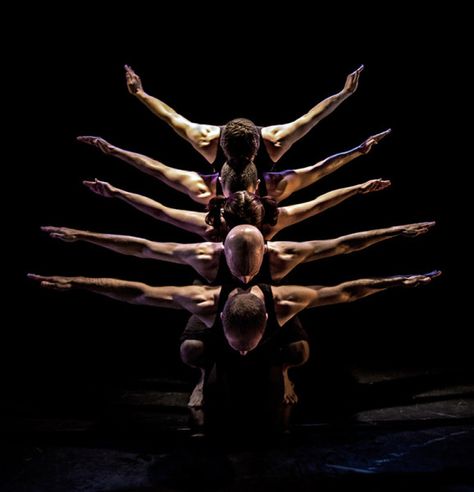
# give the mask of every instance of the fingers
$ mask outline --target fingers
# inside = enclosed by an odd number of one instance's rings
[[[27,278],[28,278],[35,281],[42,281],[47,279],[49,277],[38,275],[39,274],[29,273],[27,274]]]
[[[379,191],[387,188],[392,185],[390,180],[384,180],[380,178],[376,179],[369,182],[369,191]]]
[[[433,270],[433,271],[426,274],[425,275],[426,277],[430,277],[431,279],[436,278],[442,275],[442,271],[440,270]]]
[[[390,134],[392,130],[390,128],[386,130],[371,137],[370,140],[374,140],[376,144],[386,136]]]
[[[41,231],[46,232],[57,232],[61,229],[59,227],[51,226],[41,226],[40,229]]]

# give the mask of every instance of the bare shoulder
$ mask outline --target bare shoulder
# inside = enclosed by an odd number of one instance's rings
[[[193,123],[188,131],[189,135],[198,145],[204,148],[213,145],[217,145],[220,137],[221,129],[219,126],[203,124]]]

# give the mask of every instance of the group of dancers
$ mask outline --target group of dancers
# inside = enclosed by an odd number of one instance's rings
[[[84,185],[96,194],[109,198],[118,198],[150,216],[198,235],[202,241],[194,243],[157,242],[142,238],[52,226],[41,227],[50,237],[69,242],[84,241],[122,254],[188,265],[198,273],[202,280],[186,286],[152,286],[142,283],[109,278],[28,275],[43,287],[60,290],[83,289],[125,302],[188,311],[191,315],[181,337],[181,361],[200,370],[200,378],[188,401],[194,423],[199,427],[215,420],[268,426],[273,429],[287,429],[290,410],[297,402],[298,398],[288,374],[289,369],[304,364],[310,355],[309,338],[298,317],[300,311],[326,305],[350,302],[393,287],[416,286],[428,283],[441,273],[436,271],[421,275],[399,275],[383,278],[365,278],[347,281],[334,286],[308,285],[285,285],[284,276],[303,263],[360,250],[397,236],[415,237],[425,233],[434,226],[434,222],[413,223],[353,233],[331,239],[304,241],[273,241],[274,236],[283,229],[320,213],[355,195],[380,191],[390,186],[390,180],[376,179],[331,191],[306,202],[283,206],[279,204],[296,191],[309,186],[355,159],[366,154],[388,134],[390,129],[372,136],[354,148],[329,157],[311,166],[280,171],[274,170],[276,163],[294,144],[356,91],[363,66],[349,75],[342,90],[322,101],[291,123],[261,127],[244,118],[235,119],[222,126],[193,123],[162,101],[145,93],[140,77],[128,66],[124,66],[128,91],[193,146],[210,163],[213,172],[206,175],[173,168],[147,156],[120,148],[99,137],[83,136],[77,139],[117,158],[154,177],[206,207],[200,212],[173,208],[147,197],[118,188],[105,181],[84,181]]]

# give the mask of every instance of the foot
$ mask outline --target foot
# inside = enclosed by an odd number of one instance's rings
[[[196,385],[193,391],[190,396],[188,406],[190,410],[192,422],[197,428],[201,428],[204,424],[203,399],[204,374],[205,376],[204,370],[201,370],[201,376],[199,381]]]
[[[189,402],[188,403],[188,407],[193,408],[198,408],[203,406],[203,395],[204,375],[204,371],[202,371],[201,376],[199,381],[196,385],[190,396]]]
[[[287,371],[283,372],[284,390],[283,403],[286,405],[293,405],[297,403],[298,399],[298,397],[294,390],[294,385],[291,381],[288,376],[288,375]]]

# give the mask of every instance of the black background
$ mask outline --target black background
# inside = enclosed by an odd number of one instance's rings
[[[286,201],[293,204],[333,189],[380,177],[393,180],[389,190],[352,199],[334,209],[288,229],[275,238],[297,240],[328,238],[360,230],[434,219],[438,225],[430,234],[414,239],[394,239],[360,253],[304,265],[288,276],[287,283],[328,284],[359,277],[444,270],[443,276],[428,286],[416,289],[393,289],[353,304],[312,310],[302,315],[313,344],[312,363],[302,371],[303,377],[323,380],[348,367],[445,367],[469,365],[468,332],[448,308],[451,271],[447,248],[450,235],[445,194],[447,184],[445,152],[448,126],[443,101],[448,90],[445,60],[449,54],[440,50],[436,40],[407,22],[390,31],[382,18],[366,43],[355,43],[362,33],[335,26],[330,36],[315,37],[317,25],[307,26],[290,19],[258,20],[268,28],[264,33],[257,24],[228,30],[199,24],[170,26],[170,19],[157,17],[154,30],[135,22],[139,35],[131,34],[126,23],[107,30],[89,19],[78,24],[44,22],[25,32],[27,47],[14,55],[15,90],[5,94],[12,105],[13,157],[9,167],[15,171],[13,193],[22,198],[9,201],[6,215],[16,217],[7,268],[13,272],[6,304],[13,315],[3,328],[5,352],[4,382],[27,393],[40,390],[44,394],[82,395],[99,394],[110,383],[137,376],[166,376],[172,378],[189,374],[179,360],[178,339],[188,315],[183,312],[128,305],[82,292],[61,293],[43,290],[24,276],[28,273],[117,277],[162,285],[186,285],[196,277],[187,267],[124,257],[83,243],[69,244],[52,240],[39,230],[40,225],[60,225],[105,232],[135,235],[159,241],[198,242],[199,238],[152,219],[118,201],[98,197],[87,190],[80,181],[96,177],[179,208],[200,209],[193,201],[121,162],[75,141],[77,135],[100,135],[115,145],[154,157],[174,167],[208,172],[208,164],[185,142],[130,95],[126,89],[123,64],[130,64],[141,77],[146,91],[160,98],[194,122],[220,124],[243,115],[261,126],[292,121],[322,99],[340,90],[348,73],[365,64],[358,91],[295,145],[278,164],[278,169],[306,166],[334,153],[354,147],[370,135],[390,127],[394,132],[367,155]]]

